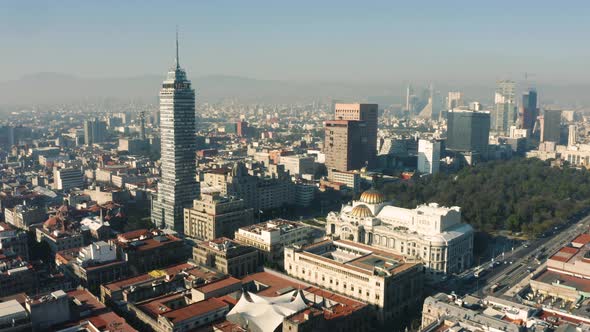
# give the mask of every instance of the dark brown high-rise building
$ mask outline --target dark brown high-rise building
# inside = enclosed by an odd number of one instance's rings
[[[324,151],[326,159],[325,164],[328,170],[335,169],[341,171],[345,171],[359,169],[365,166],[368,159],[368,127],[365,121],[341,120],[331,120],[325,122],[325,138]]]
[[[335,106],[335,120],[345,120],[364,121],[366,124],[366,131],[367,143],[365,147],[367,155],[368,167],[374,167],[376,163],[377,143],[378,117],[378,104],[373,104],[351,103],[350,104],[342,103],[337,103]],[[366,165],[363,164],[361,167]]]

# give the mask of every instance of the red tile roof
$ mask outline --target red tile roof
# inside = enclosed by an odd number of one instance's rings
[[[571,242],[574,243],[584,245],[590,243],[590,234],[581,234],[575,239]]]
[[[198,316],[206,314],[213,311],[220,310],[224,308],[228,308],[228,305],[224,302],[216,298],[212,298],[197,302],[181,308],[164,313],[163,316],[167,318],[173,322],[177,322],[182,321]]]

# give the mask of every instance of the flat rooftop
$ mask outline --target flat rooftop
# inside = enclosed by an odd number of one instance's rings
[[[282,233],[287,233],[294,230],[299,228],[306,227],[306,225],[294,221],[290,221],[282,219],[274,219],[272,220],[240,228],[242,230],[260,235],[263,232],[268,232],[279,231]]]
[[[576,277],[552,271],[546,270],[534,280],[548,284],[552,284],[559,281],[559,285],[566,287],[572,287],[580,291],[586,292],[590,292],[590,280]]]
[[[403,257],[394,253],[369,246],[345,240],[334,241],[329,239],[309,245],[303,248],[302,255],[311,257],[335,264],[369,275],[373,275],[376,270],[393,274],[399,273],[415,265],[414,263],[406,263]]]

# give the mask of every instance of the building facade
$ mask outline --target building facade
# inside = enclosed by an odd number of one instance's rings
[[[365,121],[341,120],[325,121],[325,141],[324,145],[325,161],[326,168],[329,170],[334,169],[341,171],[355,170],[367,166],[369,158],[368,153],[368,127]]]
[[[209,241],[205,241],[197,244],[193,249],[193,258],[196,263],[213,268],[221,272],[235,277],[239,277],[256,272],[258,271],[260,264],[258,251],[254,247],[242,245],[236,241],[231,240],[223,237]]]
[[[191,86],[191,82],[187,78],[186,73],[180,66],[178,55],[178,38],[176,44],[176,67],[169,71],[160,91],[160,118],[161,140],[161,178],[158,184],[158,193],[157,198],[152,200],[152,221],[157,227],[173,229],[182,233],[184,225],[183,218],[184,208],[190,206],[195,198],[199,196],[199,186],[196,180],[196,159],[195,116],[195,92]]]
[[[58,190],[62,190],[66,191],[74,188],[78,188],[82,189],[84,186],[84,181],[83,174],[81,169],[75,168],[55,168],[53,174],[54,172],[54,189]]]
[[[261,256],[264,261],[276,262],[280,263],[283,256],[283,248],[295,244],[300,245],[312,242],[313,228],[301,223],[279,219],[275,219],[269,221],[241,228],[235,234],[235,240],[239,243],[257,248],[261,252]]]
[[[469,225],[461,222],[461,213],[459,207],[441,207],[434,203],[426,205],[420,205],[414,209],[408,209],[396,207],[385,201],[382,194],[374,190],[364,191],[359,201],[353,201],[351,205],[344,205],[340,212],[332,212],[327,215],[326,234],[335,237],[386,249],[402,256],[422,261],[428,276],[433,277],[444,274],[459,273],[471,266],[473,261],[473,228]]]
[[[243,199],[222,197],[219,193],[203,193],[200,200],[194,200],[193,207],[184,209],[184,234],[189,237],[201,240],[212,240],[221,237],[232,237],[237,229],[254,223],[254,212],[252,208],[247,208]]]
[[[447,118],[447,136],[446,149],[459,152],[467,152],[478,153],[484,157],[487,153],[489,141],[490,121],[490,113],[483,111],[475,111],[458,109],[448,111]]]
[[[543,142],[549,141],[551,142],[560,143],[561,135],[561,110],[544,110],[543,115],[540,120],[541,133],[540,134],[540,141]]]
[[[353,104],[341,103],[335,103],[335,120],[346,120],[363,121],[366,123],[367,131],[367,143],[364,148],[367,152],[368,167],[374,167],[376,162],[377,146],[378,116],[378,105],[374,104],[352,103]]]
[[[285,249],[284,266],[288,275],[316,285],[327,290],[336,292],[375,306],[378,310],[378,318],[382,321],[392,320],[409,314],[411,310],[420,306],[423,289],[423,279],[422,264],[409,262],[402,257],[386,251],[349,241],[340,241],[327,240],[300,248],[290,247]]]
[[[438,173],[440,165],[441,151],[441,143],[437,141],[433,140],[426,140],[420,139],[418,145],[418,164],[417,168],[418,172],[425,174],[434,174]]]

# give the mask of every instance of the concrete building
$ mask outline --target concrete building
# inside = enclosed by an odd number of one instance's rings
[[[449,110],[447,117],[447,134],[446,149],[457,152],[465,152],[476,153],[485,157],[487,153],[489,141],[490,113],[483,111],[475,111],[459,109]]]
[[[568,126],[568,146],[575,146],[577,143],[577,126],[574,124],[572,124]]]
[[[29,261],[28,238],[27,234],[22,230],[16,228],[7,223],[0,222],[0,249],[4,252],[12,252],[17,256],[22,257],[25,261]]]
[[[127,262],[117,257],[117,250],[116,245],[107,243],[103,241],[98,241],[86,247],[64,250],[57,253],[55,261],[58,268],[66,275],[73,279],[78,284],[95,294],[100,294],[100,285],[116,280],[118,280],[127,275]]]
[[[176,66],[169,71],[160,91],[160,118],[161,140],[161,177],[158,186],[157,198],[152,200],[152,221],[157,227],[173,229],[182,233],[184,225],[184,208],[189,207],[199,195],[199,185],[196,181],[196,152],[197,148],[195,136],[196,125],[195,120],[195,92],[192,88],[184,70],[180,66],[178,52],[178,38],[176,44]]]
[[[246,207],[252,208],[256,211],[280,208],[294,203],[294,199],[295,189],[290,177],[289,173],[285,172],[283,165],[276,165],[272,164],[268,165],[267,172],[262,176],[251,175],[246,167],[243,163],[235,163],[232,169],[225,168],[209,170],[204,172],[204,185],[216,189],[220,189],[220,195],[227,197],[234,197],[243,199]]]
[[[3,301],[0,302],[0,327],[4,331],[12,331],[16,332],[19,331],[31,331],[32,327],[30,321],[29,316],[23,305],[13,298],[9,300]]]
[[[198,266],[191,263],[180,263],[143,274],[128,278],[119,280],[101,285],[101,293],[100,298],[103,303],[113,305],[125,312],[127,303],[135,303],[143,301],[182,289],[197,287],[217,281],[226,278],[226,275],[203,266]]]
[[[369,142],[368,137],[368,125],[363,121],[339,120],[325,121],[325,141],[324,145],[325,161],[326,168],[329,170],[335,169],[341,171],[356,170],[366,166],[369,158],[368,153]]]
[[[78,188],[82,189],[84,186],[84,180],[82,171],[78,168],[55,168],[53,172],[54,179],[54,183],[53,188],[56,190],[60,190],[67,191],[74,188]]]
[[[354,103],[350,104],[346,103],[335,103],[335,120],[345,120],[362,121],[366,123],[366,128],[367,143],[365,147],[368,165],[370,167],[374,167],[376,162],[377,146],[378,116],[378,104],[370,104]]]
[[[403,257],[389,252],[349,241],[340,241],[327,240],[298,248],[294,247],[285,248],[284,267],[288,275],[316,285],[322,288],[342,294],[375,306],[378,310],[378,318],[382,321],[387,321],[402,317],[420,305],[423,291],[423,276],[421,264],[406,261]]]
[[[345,184],[351,191],[355,194],[359,193],[361,189],[361,177],[359,171],[348,171],[328,170],[328,179],[333,182],[337,182]]]
[[[396,207],[387,202],[382,194],[374,190],[364,191],[358,201],[354,201],[349,205],[344,205],[340,212],[329,212],[326,221],[326,234],[335,237],[386,249],[405,257],[422,261],[429,277],[433,277],[443,274],[459,273],[471,266],[473,262],[473,228],[469,225],[461,222],[460,207],[442,208],[435,203],[420,205],[414,209],[408,209]]]
[[[225,237],[221,237],[210,241],[199,242],[193,249],[193,258],[196,263],[213,268],[221,272],[235,277],[239,277],[256,272],[260,268],[259,253],[254,247],[243,245],[236,241],[231,240]]]
[[[418,164],[417,168],[418,172],[425,174],[434,174],[438,173],[440,165],[441,153],[441,144],[439,141],[431,140],[426,140],[420,139],[418,146]]]
[[[105,141],[107,135],[106,122],[99,120],[96,118],[92,120],[88,120],[84,122],[84,139],[86,145],[91,145],[95,143],[100,143]]]
[[[190,254],[184,244],[183,240],[171,234],[158,230],[139,229],[130,232],[119,234],[115,240],[109,242],[116,244],[119,251],[119,257],[123,258],[128,263],[130,274],[135,275],[177,263],[187,259]]]
[[[495,107],[491,114],[491,130],[504,135],[508,134],[509,128],[517,123],[518,117],[515,100],[515,93],[516,83],[508,80],[498,81],[498,84],[495,95]]]
[[[193,202],[193,208],[184,208],[184,232],[186,236],[196,239],[203,240],[212,240],[221,237],[232,237],[237,229],[244,226],[251,225],[254,221],[254,212],[252,208],[247,208],[243,199],[222,197],[219,193],[214,192],[212,193],[202,193],[200,199]]]
[[[537,103],[537,92],[533,89],[529,89],[529,91],[525,92],[522,97],[521,113],[520,115],[521,119],[520,122],[521,128],[525,129],[528,133],[532,133],[534,129],[537,118],[539,116],[538,112]]]
[[[8,296],[14,294],[22,292],[37,292],[39,285],[39,276],[34,267],[22,258],[9,251],[0,250],[0,297]]]
[[[494,331],[523,332],[527,330],[527,326],[531,327],[531,331],[535,331],[533,328],[534,323],[529,321],[536,313],[538,309],[500,299],[489,297],[484,300],[470,296],[460,298],[455,295],[450,295],[439,293],[434,296],[428,297],[424,302],[422,313],[422,324],[420,330],[422,332],[447,331],[479,331],[490,332]]]
[[[463,93],[459,91],[450,91],[452,92],[448,92],[447,101],[447,110],[449,110],[453,109],[457,107],[463,106]]]
[[[172,331],[184,332],[193,331],[197,328],[210,325],[214,322],[224,318],[229,311],[229,305],[217,298],[213,297],[209,299],[201,301],[193,302],[190,297],[186,296],[181,292],[177,292],[172,294],[162,296],[141,302],[128,304],[128,308],[131,313],[142,326],[141,331],[169,332]]]
[[[544,110],[543,115],[540,120],[541,133],[540,134],[540,141],[543,142],[549,141],[559,143],[561,136],[561,110]]]
[[[5,208],[4,213],[5,221],[10,224],[16,227],[21,229],[28,230],[31,225],[41,223],[46,220],[47,214],[45,208],[37,206],[21,205],[17,205],[12,208]]]
[[[63,250],[82,247],[84,243],[83,235],[80,230],[75,227],[70,221],[66,220],[66,218],[58,216],[53,216],[46,220],[43,224],[39,225],[35,228],[36,238],[37,242],[44,242],[48,244],[53,255]]]
[[[304,174],[314,174],[314,167],[315,159],[313,156],[299,155],[293,155],[289,156],[280,156],[280,164],[284,165],[285,171],[287,171],[293,176],[300,176]]]
[[[240,228],[235,234],[235,240],[241,244],[257,248],[261,253],[264,261],[279,263],[282,261],[283,253],[283,249],[288,246],[306,244],[312,242],[313,238],[313,228],[304,224],[280,219],[275,219],[270,221]]]
[[[586,144],[580,144],[573,146],[558,145],[552,141],[548,141],[540,143],[537,150],[528,151],[526,154],[527,158],[537,158],[541,160],[554,160],[560,162],[568,162],[571,166],[590,168],[590,145]]]

